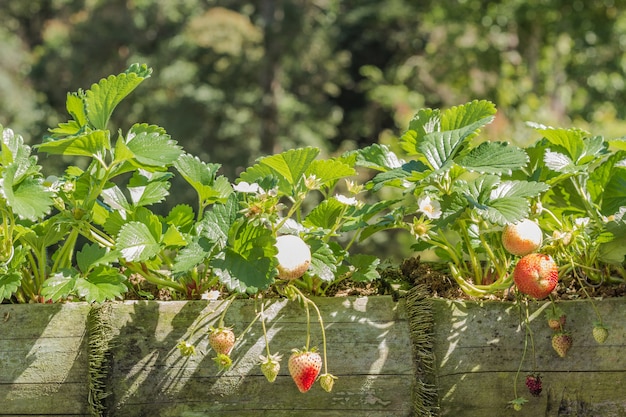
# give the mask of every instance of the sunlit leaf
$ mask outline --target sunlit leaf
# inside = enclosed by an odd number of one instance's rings
[[[506,143],[498,142],[483,142],[477,147],[473,149],[464,157],[457,162],[468,170],[484,173],[511,175],[512,171],[519,169],[525,166],[529,160],[528,156],[524,150],[520,148],[512,146]]]
[[[126,224],[121,228],[116,243],[117,250],[121,253],[122,257],[129,261],[146,261],[160,252],[160,244],[151,233],[149,228],[145,224],[135,221]]]
[[[174,163],[180,157],[183,152],[181,147],[167,134],[163,128],[154,125],[140,124],[136,124],[131,127],[126,139],[126,146],[133,154],[135,159],[140,163],[148,166],[157,167],[166,167]]]
[[[116,269],[102,265],[97,267],[85,277],[79,277],[76,281],[76,290],[79,296],[86,301],[91,303],[95,302],[100,303],[122,297],[127,290],[126,281],[126,277]]]

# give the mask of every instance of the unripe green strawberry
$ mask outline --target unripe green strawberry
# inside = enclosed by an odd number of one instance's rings
[[[232,365],[232,360],[229,355],[225,354],[219,353],[213,360],[217,365],[220,371],[224,371],[229,369]]]
[[[609,333],[607,328],[604,325],[600,324],[595,324],[592,331],[593,336],[597,343],[602,344],[605,342],[608,337]]]
[[[554,289],[558,282],[558,268],[551,256],[539,253],[531,253],[521,258],[517,263],[513,272],[514,281],[519,291],[537,299],[542,299],[548,296]]]
[[[502,242],[505,249],[513,255],[523,256],[538,250],[541,246],[543,239],[543,232],[536,222],[528,219],[525,219],[518,223],[507,224],[504,228],[502,235]]]
[[[311,254],[309,246],[299,237],[294,235],[281,235],[276,240],[276,247],[278,251],[276,256],[278,260],[278,277],[282,279],[291,280],[301,277],[306,271],[311,263]]]
[[[214,351],[219,355],[220,354],[229,355],[234,345],[235,341],[235,336],[231,328],[220,327],[216,328],[211,327],[209,334],[209,344]]]
[[[560,332],[553,335],[552,340],[552,347],[560,357],[564,358],[567,354],[568,350],[571,348],[573,341],[571,335],[564,332]]]
[[[313,350],[308,350],[294,350],[288,361],[288,365],[289,371],[294,381],[300,392],[305,393],[311,388],[318,376],[322,366],[322,360],[320,354]]]
[[[268,381],[271,383],[275,381],[280,369],[280,361],[282,358],[282,356],[277,354],[273,354],[268,357],[261,355],[260,358],[261,362],[260,367],[262,372]]]
[[[338,378],[331,374],[327,373],[320,375],[320,384],[323,389],[327,392],[331,392],[334,385],[335,380],[339,379]]]

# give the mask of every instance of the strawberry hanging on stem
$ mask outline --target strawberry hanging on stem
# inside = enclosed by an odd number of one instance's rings
[[[305,309],[307,320],[307,327],[306,344],[303,350],[299,350],[295,349],[289,359],[288,364],[290,373],[300,392],[307,392],[312,386],[319,376],[321,386],[325,391],[329,392],[333,389],[334,381],[338,378],[328,372],[327,365],[326,335],[322,316],[316,304],[305,296],[302,292],[293,285],[289,285],[286,289],[286,293],[292,296],[290,298],[299,300],[303,305]],[[312,306],[316,312],[321,329],[323,352],[323,359],[315,348],[310,348],[310,313],[309,306]],[[324,373],[319,375],[323,363]]]

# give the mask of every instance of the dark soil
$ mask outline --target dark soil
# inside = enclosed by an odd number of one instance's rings
[[[427,262],[421,262],[419,257],[405,259],[397,271],[400,274],[395,277],[405,280],[408,285],[425,285],[430,291],[433,297],[452,299],[469,299],[473,298],[463,292],[456,283],[447,273],[446,265]],[[555,300],[567,300],[587,298],[602,298],[626,296],[626,282],[612,283],[599,283],[585,282],[568,276],[562,278],[552,295]],[[499,295],[494,295],[489,298],[504,300],[513,300],[514,294],[510,291],[506,291]]]

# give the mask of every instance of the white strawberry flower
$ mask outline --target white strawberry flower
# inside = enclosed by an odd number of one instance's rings
[[[441,207],[439,201],[431,199],[431,197],[427,195],[422,195],[424,196],[419,197],[417,201],[418,205],[418,211],[420,212],[430,219],[436,219],[440,218],[442,214]]]
[[[338,194],[334,196],[339,202],[345,205],[354,206],[356,206],[358,203],[357,199],[353,197],[347,197],[343,195]]]

